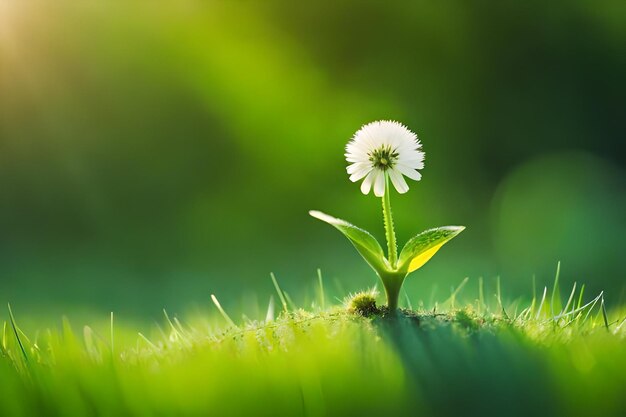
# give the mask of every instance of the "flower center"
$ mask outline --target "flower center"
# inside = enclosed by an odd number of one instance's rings
[[[398,157],[398,153],[391,149],[390,145],[385,145],[369,153],[368,152],[369,159],[373,167],[377,168],[384,171],[390,168],[393,168]]]

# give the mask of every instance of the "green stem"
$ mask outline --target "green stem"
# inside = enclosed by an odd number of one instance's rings
[[[406,276],[406,273],[396,271],[397,263],[397,246],[393,220],[390,201],[391,188],[388,174],[385,172],[385,191],[382,200],[384,224],[388,250],[388,259],[391,267],[391,271],[378,271],[383,284],[387,298],[387,302],[390,314],[396,314],[398,307],[399,296],[401,287]]]
[[[383,209],[384,224],[388,249],[388,259],[392,269],[396,269],[397,257],[397,249],[396,238],[393,221],[390,202],[390,190],[389,177],[387,173],[385,173],[385,190],[382,201]]]
[[[383,283],[383,287],[384,287],[387,298],[387,303],[389,310],[390,314],[394,314],[398,308],[400,290],[403,284],[406,274],[397,272],[384,272],[379,275]]]

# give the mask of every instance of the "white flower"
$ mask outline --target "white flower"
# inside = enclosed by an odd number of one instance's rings
[[[384,196],[387,174],[396,189],[401,194],[407,192],[409,188],[403,176],[419,181],[422,175],[416,170],[423,169],[425,153],[421,150],[422,145],[416,135],[399,122],[391,121],[376,121],[365,125],[355,133],[352,139],[346,146],[346,160],[351,164],[346,168],[351,181],[355,182],[364,178],[360,190],[367,195],[372,187],[377,198]]]

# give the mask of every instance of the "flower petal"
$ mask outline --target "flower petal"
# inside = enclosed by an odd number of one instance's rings
[[[362,193],[366,195],[368,194],[371,188],[372,184],[376,178],[377,170],[373,170],[368,173],[360,187]]]
[[[381,172],[380,171],[376,177],[374,185],[374,192],[375,196],[379,197],[383,197],[385,190],[385,173]]]
[[[373,170],[374,169],[370,166],[364,166],[366,167],[360,169],[356,171],[349,177],[350,181],[355,182],[361,179],[367,175],[367,174]]]
[[[353,154],[346,154],[346,159],[348,162],[353,163],[364,162],[368,160],[367,157],[363,157]]]
[[[402,194],[406,193],[409,189],[409,187],[406,182],[404,178],[400,172],[394,169],[390,169],[389,171],[388,169],[389,176],[396,190],[401,194]]]
[[[418,181],[421,179],[421,174],[414,169],[406,166],[406,165],[398,163],[397,165],[396,163],[396,169],[406,176],[413,180]]]
[[[369,164],[365,162],[357,162],[350,165],[346,168],[348,174],[351,175],[360,170],[367,167],[371,167],[371,164]]]
[[[401,155],[398,159],[397,163],[404,165],[410,168],[419,170],[424,168],[424,156],[423,154],[418,156],[412,157],[404,155]]]

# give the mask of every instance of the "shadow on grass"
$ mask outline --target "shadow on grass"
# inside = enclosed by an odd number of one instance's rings
[[[491,328],[461,313],[454,315],[421,315],[405,312],[395,317],[383,316],[376,317],[373,322],[380,335],[395,348],[404,364],[407,375],[407,390],[415,390],[415,398],[427,402],[426,406],[434,415],[451,416],[502,416],[559,415],[555,401],[551,379],[545,357],[541,355],[539,350],[514,329],[501,325]]]

